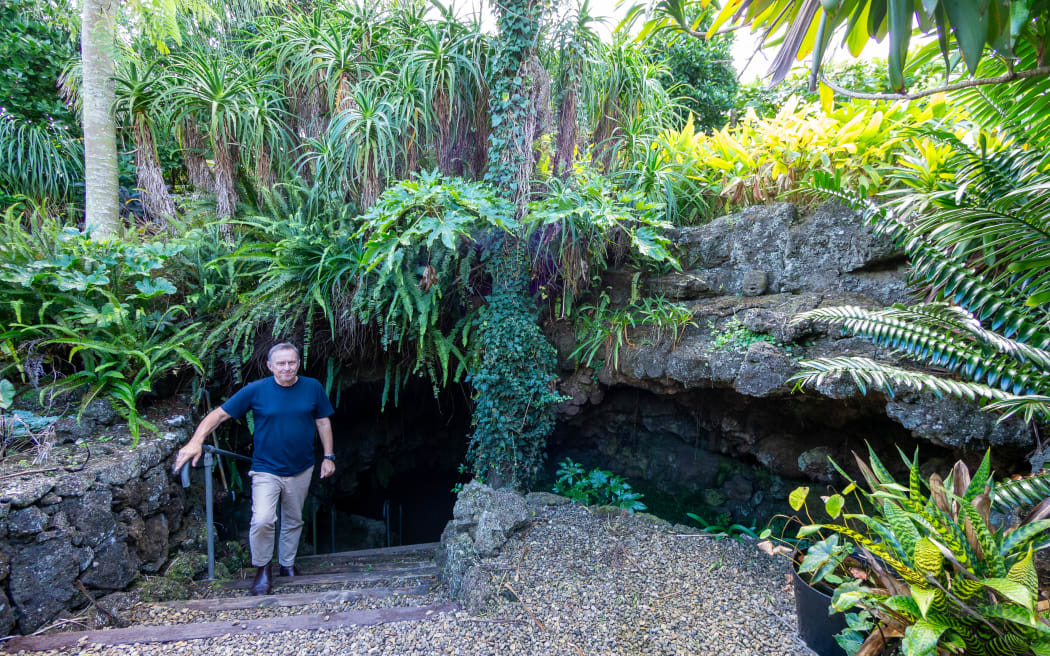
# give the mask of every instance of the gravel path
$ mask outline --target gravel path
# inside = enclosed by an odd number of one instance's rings
[[[769,558],[759,553],[753,544],[682,534],[635,517],[602,517],[580,506],[538,507],[535,524],[511,541],[493,568],[501,591],[478,616],[462,611],[430,621],[226,637],[164,644],[81,648],[77,654],[115,656],[209,656],[309,654],[516,656],[649,655],[813,656],[795,635],[795,621],[786,560]],[[310,613],[441,602],[441,589],[427,595],[310,606],[229,611],[228,618],[257,618],[275,614]],[[216,616],[153,607],[137,609],[134,619],[145,624],[223,619]]]

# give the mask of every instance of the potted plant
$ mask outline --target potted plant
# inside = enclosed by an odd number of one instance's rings
[[[1040,598],[1040,588],[1032,554],[1050,544],[1050,472],[997,485],[992,478],[989,453],[974,474],[960,460],[944,478],[936,474],[923,481],[916,453],[912,460],[901,454],[909,472],[907,483],[898,483],[870,448],[868,462],[856,457],[867,490],[833,463],[849,484],[840,492],[822,498],[828,521],[816,523],[809,512],[807,487],[792,493],[792,506],[805,513],[810,523],[799,527],[800,553],[799,572],[815,574],[811,579],[831,583],[831,611],[860,611],[838,641],[849,653],[866,656],[889,650],[909,656],[968,654],[1050,656],[1050,605]],[[1022,517],[1016,511],[1030,505],[1035,507]]]

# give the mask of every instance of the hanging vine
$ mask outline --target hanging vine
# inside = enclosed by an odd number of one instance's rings
[[[555,423],[554,408],[561,398],[556,391],[556,353],[536,323],[536,306],[528,294],[528,263],[520,234],[511,233],[499,236],[487,268],[493,282],[493,289],[474,323],[481,344],[470,375],[474,402],[473,429],[467,459],[476,476],[494,485],[525,486],[541,463],[546,440]],[[534,0],[507,0],[496,8],[500,28],[490,82],[491,130],[488,168],[484,179],[515,204],[517,219],[525,213],[533,164],[533,144],[543,120],[533,100],[546,75],[534,55],[546,2]]]

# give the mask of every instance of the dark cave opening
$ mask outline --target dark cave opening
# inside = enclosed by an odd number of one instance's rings
[[[321,552],[331,550],[333,517],[335,521],[335,550],[437,541],[451,515],[455,499],[452,488],[461,478],[459,468],[465,457],[470,423],[469,392],[465,386],[453,385],[437,392],[427,381],[413,380],[398,392],[396,405],[390,399],[385,410],[381,405],[384,386],[380,383],[360,383],[342,390],[332,421],[338,469],[333,479],[316,484],[312,496],[317,508],[318,546]]]

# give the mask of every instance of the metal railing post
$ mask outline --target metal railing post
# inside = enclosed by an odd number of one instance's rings
[[[208,581],[214,581],[215,560],[214,539],[214,511],[213,490],[212,469],[214,460],[214,456],[210,450],[206,450],[204,456],[206,509],[208,576]]]

